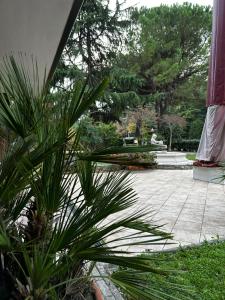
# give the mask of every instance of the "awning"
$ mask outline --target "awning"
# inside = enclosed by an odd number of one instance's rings
[[[17,60],[20,55],[24,56],[26,54],[26,63],[30,68],[32,64],[31,56],[38,64],[40,82],[43,81],[45,71],[48,78],[52,76],[60,57],[80,8],[82,4],[83,0],[0,0],[0,62],[4,56],[13,55]]]

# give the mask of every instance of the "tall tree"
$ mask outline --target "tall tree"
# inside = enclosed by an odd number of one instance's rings
[[[66,47],[62,61],[55,76],[55,83],[62,85],[69,82],[73,84],[78,78],[89,78],[89,86],[94,86],[99,79],[110,74],[111,82],[104,96],[98,102],[90,108],[92,117],[96,120],[106,122],[118,120],[123,111],[140,106],[152,105],[159,117],[168,112],[183,115],[176,109],[179,107],[187,111],[203,105],[206,86],[211,30],[211,8],[202,6],[189,4],[149,8],[122,10],[122,4],[117,1],[113,9],[109,4],[109,0],[91,0],[86,1]],[[201,108],[200,114],[196,113],[195,116],[204,114]]]
[[[133,22],[131,29],[128,35],[129,41],[127,49],[127,53],[121,55],[123,56],[118,65],[123,69],[124,65],[127,71],[126,79],[130,75],[130,79],[136,73],[136,78],[140,83],[138,87],[137,94],[142,97],[142,102],[149,101],[154,102],[157,113],[160,117],[166,112],[169,105],[173,102],[177,88],[188,82],[191,78],[196,77],[201,78],[201,85],[207,79],[208,60],[211,32],[211,8],[186,3],[182,5],[167,6],[163,5],[159,7],[151,8],[134,9],[132,16]]]
[[[172,115],[166,114],[168,115],[163,115],[162,122],[165,123],[169,130],[169,145],[168,150],[171,151],[172,147],[173,132],[174,130],[177,126],[183,128],[186,126],[186,120],[184,118],[177,115]]]
[[[88,77],[90,86],[95,85],[101,77],[109,73],[108,71],[111,61],[115,57],[121,46],[125,42],[124,38],[123,31],[130,24],[130,20],[127,17],[127,10],[122,8],[122,4],[117,0],[115,1],[114,6],[110,2],[110,0],[87,0],[84,4],[74,26],[64,51],[61,63],[56,73],[55,81],[59,81],[67,77],[73,82],[78,77]]]

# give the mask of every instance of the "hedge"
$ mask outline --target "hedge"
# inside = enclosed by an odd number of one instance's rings
[[[191,139],[187,140],[183,139],[184,140],[174,141],[172,145],[173,150],[183,151],[188,152],[196,152],[198,149],[199,144],[200,140],[196,139]]]

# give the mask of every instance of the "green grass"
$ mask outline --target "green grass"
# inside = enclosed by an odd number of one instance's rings
[[[188,160],[192,160],[192,161],[196,160],[196,153],[188,153],[187,155],[186,153],[186,157]]]
[[[153,263],[159,267],[179,271],[175,276],[171,276],[170,281],[177,284],[183,284],[190,287],[194,292],[190,299],[215,300],[221,300],[225,299],[225,242],[218,242],[213,244],[205,243],[200,246],[174,252],[166,252],[155,255],[158,259]],[[178,292],[172,291],[170,294],[181,299]]]

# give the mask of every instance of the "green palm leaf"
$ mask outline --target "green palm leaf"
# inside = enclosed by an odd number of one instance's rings
[[[107,83],[106,79],[95,89],[90,91],[79,81],[72,91],[54,98],[47,88],[39,90],[38,67],[34,66],[31,77],[28,71],[23,66],[19,67],[12,57],[5,60],[5,64],[0,73],[0,84],[4,92],[0,99],[0,125],[9,133],[8,150],[1,163],[0,180],[0,214],[1,218],[0,235],[0,248],[6,271],[13,283],[12,293],[23,299],[66,299],[68,290],[72,291],[75,298],[78,291],[82,294],[88,281],[93,277],[91,270],[96,262],[111,263],[126,270],[108,276],[114,283],[136,299],[167,299],[168,286],[158,286],[156,281],[151,287],[146,286],[145,276],[156,275],[165,279],[169,276],[168,272],[154,267],[151,261],[156,258],[139,256],[126,249],[133,246],[163,244],[171,235],[164,232],[162,227],[151,224],[151,208],[142,212],[131,208],[137,202],[137,196],[131,186],[132,178],[128,172],[119,172],[97,173],[95,162],[100,161],[129,164],[130,160],[116,159],[113,154],[151,151],[155,147],[119,148],[112,148],[90,153],[81,149],[79,145],[79,132],[70,131],[72,126],[102,94]]]

